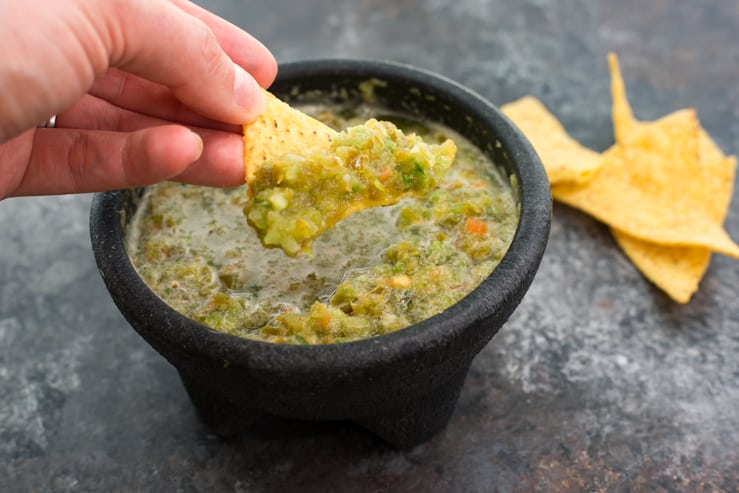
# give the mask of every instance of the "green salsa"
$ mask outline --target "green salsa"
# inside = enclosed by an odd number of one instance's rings
[[[453,161],[456,150],[454,142],[449,139],[440,144],[427,144],[415,133],[406,135],[391,122],[371,119],[361,125],[353,126],[337,134],[328,149],[309,150],[301,154],[287,154],[264,163],[256,170],[254,179],[250,184],[250,194],[253,198],[247,202],[244,211],[250,225],[255,228],[263,244],[268,247],[280,247],[289,255],[293,256],[300,252],[309,252],[314,239],[351,214],[367,208],[395,204],[404,197],[422,196],[437,188]]]
[[[407,132],[409,128],[434,145],[442,146],[450,139],[456,143],[456,159],[437,184],[387,207],[372,207],[352,214],[324,231],[313,241],[311,254],[304,253],[304,244],[297,244],[294,257],[277,248],[265,248],[254,230],[245,225],[244,210],[253,212],[245,188],[225,189],[193,186],[167,182],[148,188],[127,233],[127,250],[137,270],[150,288],[173,308],[199,322],[228,334],[275,343],[318,344],[346,342],[393,332],[435,315],[464,297],[492,272],[510,245],[518,223],[519,211],[515,179],[505,176],[485,154],[461,136],[444,127],[378,114],[372,107],[362,107],[350,113],[340,108],[313,107],[302,108],[336,128],[346,128],[363,122],[372,116],[394,121]]]

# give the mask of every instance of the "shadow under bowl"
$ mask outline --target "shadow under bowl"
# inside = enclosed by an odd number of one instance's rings
[[[505,256],[489,277],[467,296],[438,315],[399,331],[373,338],[341,344],[310,346],[273,344],[240,338],[210,329],[171,309],[144,284],[129,260],[123,243],[128,225],[144,189],[131,189],[95,194],[90,220],[92,246],[99,271],[117,307],[135,330],[177,369],[190,397],[204,422],[220,435],[236,434],[264,415],[303,420],[346,420],[355,422],[398,448],[410,448],[426,440],[447,425],[473,358],[491,340],[518,305],[535,276],[548,239],[552,200],[546,175],[530,143],[491,103],[453,81],[417,68],[383,61],[327,59],[283,64],[271,91],[291,102],[297,95],[318,94],[324,99],[358,97],[361,85],[372,78],[374,104],[424,120],[438,122],[459,132],[487,153],[498,166],[517,178],[521,215],[516,234]]]

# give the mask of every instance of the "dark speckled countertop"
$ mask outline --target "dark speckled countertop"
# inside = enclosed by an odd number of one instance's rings
[[[109,298],[95,268],[89,245],[87,219],[90,195],[5,200],[0,209],[0,492],[163,491],[509,492],[520,491],[738,491],[739,482],[739,262],[715,255],[699,292],[687,306],[676,305],[645,281],[619,250],[605,227],[572,209],[556,205],[550,242],[538,276],[524,301],[498,335],[475,359],[449,426],[430,441],[408,452],[396,452],[359,428],[343,423],[302,423],[268,420],[252,433],[226,442],[210,434],[199,421],[174,370],[128,327]],[[499,105],[529,92],[541,98],[581,142],[600,151],[612,143],[606,52],[617,51],[637,116],[649,120],[686,106],[695,106],[703,124],[727,153],[739,154],[739,4],[732,0],[329,0],[249,2],[212,0],[199,2],[263,39],[280,61],[327,56],[360,56],[409,62],[456,79]],[[735,197],[725,227],[739,240],[739,203]]]

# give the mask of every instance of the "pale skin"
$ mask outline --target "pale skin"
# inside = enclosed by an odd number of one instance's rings
[[[0,65],[0,200],[12,196],[91,192],[151,184],[168,179],[211,186],[229,187],[244,183],[241,125],[255,119],[265,107],[261,87],[268,87],[278,71],[274,57],[259,41],[230,23],[185,0],[0,0],[0,39],[4,40]],[[56,128],[37,128],[38,124],[53,115],[57,115]]]

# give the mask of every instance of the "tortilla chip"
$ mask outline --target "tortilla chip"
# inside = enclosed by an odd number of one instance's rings
[[[699,148],[700,160],[707,178],[707,184],[710,191],[707,198],[708,210],[713,212],[715,221],[722,224],[730,207],[735,179],[736,167],[736,158],[732,156],[726,156],[703,128],[699,126]]]
[[[612,116],[615,139],[617,143],[626,144],[634,134],[638,123],[634,116],[626,94],[625,85],[621,73],[617,57],[614,53],[609,53],[608,58],[608,62],[611,78]]]
[[[704,247],[682,247],[666,246],[647,242],[635,238],[624,232],[611,228],[615,238],[624,252],[646,277],[676,301],[682,303],[687,303],[695,292],[710,262],[711,250]],[[729,206],[733,190],[736,163],[734,157],[726,157],[704,129],[698,125],[699,166],[705,179],[707,208],[707,212],[713,222],[722,224]],[[625,86],[620,72],[617,59],[614,54],[609,54],[608,61],[612,77],[611,87],[613,100],[613,116],[615,137],[617,142],[627,145],[638,134],[638,123],[634,117],[626,96]]]
[[[732,241],[717,218],[726,211],[714,197],[716,177],[712,176],[715,166],[702,164],[699,157],[701,141],[697,118],[694,110],[680,110],[654,122],[632,122],[620,135],[628,142],[618,142],[603,154],[602,166],[592,179],[584,185],[559,185],[552,188],[554,198],[582,210],[612,227],[638,239],[671,246],[696,246],[739,258],[739,246]]]
[[[551,184],[572,183],[583,183],[590,179],[594,173],[601,165],[601,158],[600,154],[584,147],[570,137],[560,123],[539,100],[531,96],[526,96],[518,100],[504,105],[500,108],[522,131],[532,144],[541,159]]]
[[[617,242],[624,252],[645,277],[679,303],[687,303],[698,288],[699,284],[709,265],[711,256],[711,250],[703,247],[671,247],[643,241],[635,238],[621,231],[612,228],[611,230]],[[703,128],[699,128],[699,137],[700,161],[711,179],[709,183],[712,191],[712,198],[715,204],[710,208],[717,213],[714,219],[718,222],[723,222],[731,200],[736,166],[735,158],[725,156]]]
[[[723,223],[729,206],[733,190],[735,171],[735,158],[726,156],[699,123],[697,117],[693,116],[697,128],[698,152],[699,158],[697,166],[705,188],[703,198],[710,203],[706,209],[708,216],[712,218],[714,222]],[[639,145],[639,139],[644,137],[641,133],[649,133],[650,122],[640,122],[634,117],[626,95],[624,82],[620,70],[617,57],[613,52],[608,55],[608,61],[611,74],[612,114],[615,138],[616,142],[625,146]],[[671,118],[681,118],[674,113],[664,118],[664,124],[668,125]],[[660,136],[651,135],[652,139]]]
[[[608,62],[611,73],[612,113],[616,145],[601,155],[582,147],[567,135],[559,122],[535,98],[527,97],[502,107],[504,113],[516,123],[531,141],[541,158],[550,178],[554,199],[580,209],[608,225],[623,251],[644,275],[676,301],[686,303],[696,291],[715,251],[739,258],[739,246],[732,241],[722,226],[730,204],[735,176],[736,159],[725,155],[700,125],[693,109],[680,110],[653,122],[642,122],[636,119],[627,98],[625,86],[615,54],[609,54]]]
[[[612,229],[612,233],[618,244],[627,256],[645,277],[671,297],[675,301],[681,303],[687,303],[698,288],[700,282],[710,262],[711,250],[707,248],[697,247],[672,247],[643,241],[632,237],[625,233]]]
[[[245,175],[247,183],[252,181],[256,170],[263,162],[287,153],[300,152],[313,148],[328,148],[331,140],[337,132],[321,122],[290,106],[265,90],[267,102],[265,111],[253,122],[243,126]]]

